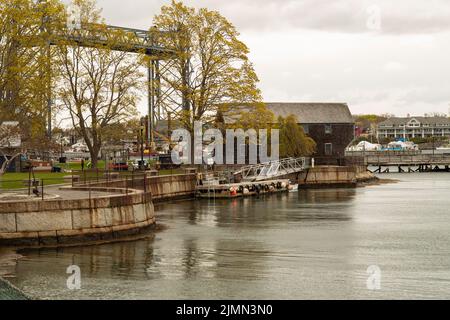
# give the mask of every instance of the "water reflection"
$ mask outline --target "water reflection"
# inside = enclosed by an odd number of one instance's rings
[[[224,199],[206,200],[186,202],[182,203],[183,209],[177,214],[179,205],[161,204],[156,207],[161,212],[171,211],[171,215],[176,214],[182,219],[188,217],[187,223],[191,225],[200,225],[225,228],[271,228],[276,223],[292,219],[301,221],[321,219],[340,220],[347,220],[351,219],[351,215],[346,212],[346,208],[351,205],[356,193],[356,189],[329,189],[325,190],[307,190],[301,191],[298,195],[286,194],[280,194],[258,198],[249,198],[228,200]]]
[[[450,199],[447,195],[450,182],[444,175],[430,176],[424,174],[419,178],[415,175],[401,183],[358,189],[303,190],[298,193],[280,194],[262,198],[223,200],[182,201],[157,205],[158,221],[168,228],[155,234],[153,238],[130,242],[53,250],[29,250],[24,252],[25,258],[16,265],[14,283],[28,293],[41,298],[123,298],[164,299],[168,298],[195,299],[226,298],[230,299],[353,298],[450,297],[450,243],[448,210]],[[82,290],[73,292],[66,289],[66,268],[73,263],[79,265],[82,271]],[[366,289],[367,267],[373,264],[379,265],[383,274],[382,290],[378,293]]]

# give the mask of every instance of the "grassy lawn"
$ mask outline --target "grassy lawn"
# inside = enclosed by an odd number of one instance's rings
[[[27,188],[27,184],[22,181],[29,179],[29,173],[25,172],[26,173],[7,173],[0,178],[0,189],[6,190],[11,189],[16,189]],[[63,177],[71,174],[69,172],[61,173],[35,172],[35,178],[44,181],[44,185],[64,184],[64,181]],[[70,162],[65,164],[55,164],[55,167],[59,167],[63,169],[68,171],[75,170],[81,170],[81,163]],[[105,161],[99,161],[98,166],[99,166],[99,170],[103,170],[105,166]],[[96,173],[87,173],[86,175],[88,178],[92,176],[96,176],[98,174]]]
[[[27,188],[27,184],[23,182],[29,179],[29,173],[7,173],[0,178],[0,190],[20,189]],[[65,183],[63,177],[72,175],[69,172],[61,173],[36,172],[34,175],[37,180],[44,181],[44,186],[48,185],[61,184]],[[104,162],[100,166],[99,171],[95,170],[87,170],[83,173],[80,172],[74,173],[80,176],[80,180],[83,181],[84,179],[94,181],[98,179],[103,179],[105,178],[103,174]],[[55,165],[67,170],[81,170],[81,165],[78,163],[67,163],[69,164]],[[171,170],[160,170],[158,175],[162,176],[165,175],[180,174],[184,173],[184,169],[175,169]],[[122,175],[132,176],[132,172],[128,171],[116,172]],[[142,175],[141,171],[135,173],[135,176]]]
[[[17,189],[26,188],[27,184],[22,181],[29,179],[29,173],[7,173],[0,178],[0,189]],[[44,185],[60,184],[64,183],[63,177],[67,175],[67,173],[35,173],[35,178],[44,181]]]

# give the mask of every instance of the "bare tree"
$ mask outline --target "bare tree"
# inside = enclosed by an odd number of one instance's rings
[[[90,47],[84,47],[78,46],[74,43],[58,46],[57,51],[60,79],[58,87],[58,97],[64,110],[68,110],[73,127],[83,137],[91,155],[93,169],[97,167],[98,156],[104,140],[104,135],[109,126],[128,119],[136,114],[136,107],[141,90],[143,75],[140,70],[138,58],[124,51],[113,51],[119,42],[122,45],[132,42],[123,31],[110,31],[103,23],[90,24],[91,35],[108,38],[107,45],[101,45]],[[78,5],[82,7],[82,12],[96,15],[93,1],[77,1]],[[86,20],[89,16],[83,15],[84,23],[91,23]]]
[[[0,157],[4,159],[0,168],[0,176],[4,175],[9,166],[17,157],[22,155],[22,152],[18,152],[21,146],[20,127],[19,129],[18,123],[12,122],[7,123],[2,123],[0,126]],[[8,157],[6,150],[14,153],[12,156]]]

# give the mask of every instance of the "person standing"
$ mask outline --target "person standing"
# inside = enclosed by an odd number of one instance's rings
[[[84,171],[84,167],[85,163],[83,158],[81,161],[81,167],[82,171]]]

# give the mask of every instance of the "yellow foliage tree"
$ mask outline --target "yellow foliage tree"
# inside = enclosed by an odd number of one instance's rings
[[[0,121],[5,120],[19,121],[23,138],[29,142],[33,140],[42,140],[45,135],[45,130],[47,114],[47,104],[50,97],[48,93],[51,92],[50,81],[54,70],[49,62],[51,55],[49,43],[50,30],[54,21],[58,21],[58,17],[63,11],[63,6],[56,0],[49,0],[44,2],[28,0],[0,0]]]
[[[220,13],[202,8],[198,10],[185,6],[182,2],[172,1],[171,5],[162,7],[160,14],[155,17],[154,24],[158,30],[167,32],[167,36],[161,39],[161,45],[175,49],[177,58],[172,70],[162,75],[162,81],[173,90],[176,96],[173,100],[181,101],[183,109],[178,115],[178,119],[188,130],[192,130],[194,121],[201,121],[207,124],[214,122],[219,106],[226,104],[236,104],[262,102],[261,94],[257,86],[258,78],[248,58],[249,50],[245,44],[238,39],[239,34],[235,27],[224,17]]]

